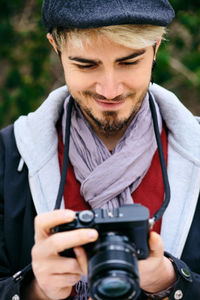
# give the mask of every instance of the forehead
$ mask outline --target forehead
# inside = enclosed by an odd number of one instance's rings
[[[107,57],[110,59],[116,60],[134,53],[142,53],[140,54],[147,52],[147,51],[149,47],[138,49],[130,48],[113,41],[109,39],[106,36],[102,35],[100,36],[92,36],[87,40],[81,39],[77,41],[72,39],[68,39],[66,44],[65,47],[64,51],[66,55],[71,56],[89,57],[91,59],[98,59],[102,57],[106,58]]]

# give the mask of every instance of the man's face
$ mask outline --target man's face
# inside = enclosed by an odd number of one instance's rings
[[[63,49],[61,57],[65,75],[66,83],[72,96],[76,100],[85,116],[97,133],[114,134],[127,127],[140,107],[148,88],[151,76],[152,65],[154,54],[153,46],[142,49],[136,50],[118,44],[109,40],[104,35],[99,39],[95,39],[88,45],[83,43],[84,47],[81,48],[72,43],[72,41],[67,41],[65,48]]]

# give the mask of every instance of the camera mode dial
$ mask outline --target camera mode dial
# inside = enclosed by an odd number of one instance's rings
[[[80,212],[78,216],[79,220],[82,224],[88,224],[93,221],[94,217],[94,213],[93,212],[89,210],[85,210],[85,211]]]

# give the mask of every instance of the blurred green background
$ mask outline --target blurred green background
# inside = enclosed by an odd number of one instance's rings
[[[45,37],[46,33],[42,24],[40,15],[42,0],[17,0],[13,1],[1,0],[0,5],[0,110],[0,127],[2,128],[16,119],[19,115],[27,113],[36,109],[45,98],[50,91],[64,84],[63,74],[59,60],[52,50]],[[176,12],[176,19],[170,27],[167,37],[167,41],[162,44],[157,61],[157,66],[154,77],[156,82],[175,92],[184,104],[195,114],[200,114],[200,5],[199,0],[170,0]]]

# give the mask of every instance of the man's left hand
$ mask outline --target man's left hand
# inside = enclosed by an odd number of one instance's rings
[[[138,262],[139,266],[140,286],[143,290],[149,293],[156,293],[166,289],[175,283],[176,279],[176,275],[172,263],[168,258],[164,256],[164,249],[162,240],[160,235],[155,232],[150,232],[149,242],[150,254],[148,258],[144,260],[139,260]]]

